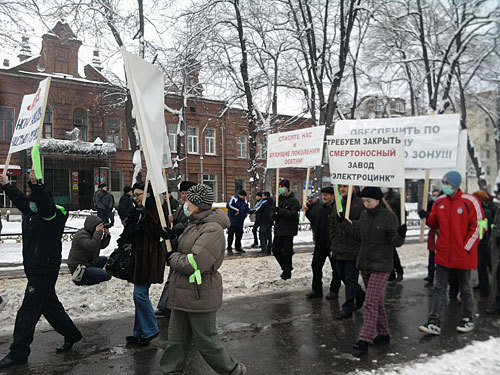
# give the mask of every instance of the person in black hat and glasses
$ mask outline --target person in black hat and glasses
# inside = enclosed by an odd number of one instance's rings
[[[30,346],[34,337],[35,327],[42,314],[57,332],[64,336],[64,343],[62,347],[56,349],[58,353],[69,351],[74,344],[82,339],[82,335],[66,312],[56,294],[55,287],[61,263],[62,244],[61,240],[68,215],[64,208],[55,205],[52,196],[42,183],[36,179],[35,173],[31,170],[28,183],[31,193],[29,197],[25,195],[0,175],[0,182],[4,191],[23,215],[22,226],[23,248],[23,265],[28,281],[22,305],[17,314],[14,331],[14,341],[10,347],[10,353],[0,361],[0,369],[26,363],[30,352]]]
[[[357,258],[356,266],[361,272],[366,291],[363,319],[363,324],[358,340],[352,347],[362,352],[367,352],[369,344],[376,345],[388,344],[390,340],[390,334],[384,302],[383,291],[394,266],[393,259],[393,248],[404,244],[407,229],[405,224],[400,226],[396,214],[386,208],[382,202],[383,194],[379,187],[365,187],[360,194],[366,210],[360,214],[359,220],[351,222],[343,217],[339,218],[342,226],[347,233],[351,235],[361,243]]]
[[[275,236],[273,244],[273,253],[282,270],[281,278],[284,280],[290,279],[293,268],[292,264],[293,248],[293,237],[298,234],[299,212],[301,207],[299,201],[295,198],[294,193],[290,191],[290,182],[286,179],[282,179],[279,183],[279,203],[278,207],[274,207],[272,218],[275,222],[274,231]]]

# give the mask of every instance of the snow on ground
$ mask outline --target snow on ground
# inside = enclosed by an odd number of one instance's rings
[[[293,259],[294,270],[292,280],[282,281],[279,276],[281,271],[273,256],[249,257],[237,257],[226,258],[220,270],[224,281],[224,299],[230,299],[239,296],[246,296],[310,288],[312,273],[310,265],[312,258],[312,252],[298,252]],[[68,273],[59,276],[56,288],[59,298],[71,317],[77,320],[91,320],[121,316],[134,313],[133,295],[133,285],[124,281],[113,278],[108,282],[93,286],[79,287],[73,284]],[[27,280],[23,277],[17,278],[2,278],[0,286],[0,295],[6,297],[9,303],[0,314],[0,334],[8,334],[12,332],[16,313],[22,301]],[[409,244],[402,247],[399,252],[402,262],[405,267],[405,277],[420,276],[425,272],[427,264],[427,252],[425,244]],[[150,296],[155,307],[164,285],[155,284],[151,287]],[[331,279],[331,268],[327,260],[324,270],[324,280],[325,290]],[[299,241],[310,242],[311,232],[302,232],[295,238]],[[245,233],[245,241],[249,246],[252,241],[252,233]],[[44,319],[41,325],[46,326]]]
[[[421,354],[419,359],[406,364],[390,365],[375,370],[365,371],[356,371],[350,374],[355,375],[419,375],[423,374],[428,375],[456,374],[479,375],[498,375],[500,367],[500,338],[491,338],[485,341],[474,341],[463,348],[452,352],[429,358],[426,354]]]

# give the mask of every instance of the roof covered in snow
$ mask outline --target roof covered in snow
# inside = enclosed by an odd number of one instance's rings
[[[41,139],[40,148],[43,153],[50,154],[82,155],[98,155],[98,148],[92,143],[79,140],[66,140],[54,139],[48,138],[50,139]],[[115,145],[111,143],[103,143],[100,151],[100,155],[114,155],[117,151]]]

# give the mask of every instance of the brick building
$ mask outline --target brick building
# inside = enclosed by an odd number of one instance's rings
[[[101,181],[106,181],[115,197],[119,196],[124,185],[131,183],[133,171],[132,155],[125,125],[124,109],[117,97],[118,90],[101,74],[97,51],[92,63],[84,66],[82,75],[78,65],[78,51],[81,44],[67,24],[59,22],[50,33],[43,35],[41,53],[33,57],[27,44],[21,49],[20,64],[0,67],[0,159],[5,160],[23,96],[35,92],[40,80],[52,77],[43,129],[41,151],[45,184],[53,191],[56,202],[75,208],[90,208],[91,198],[99,179],[98,171],[101,170]],[[226,108],[226,102],[204,98],[200,96],[188,100],[182,130],[184,138],[177,137],[179,119],[177,114],[165,112],[173,159],[177,159],[177,170],[168,170],[170,190],[175,190],[179,177],[209,184],[213,187],[218,201],[224,201],[240,189],[249,189],[248,158],[248,137],[246,113],[238,108]],[[12,181],[22,187],[25,183],[25,170],[30,166],[29,155],[20,152],[13,155],[8,173]],[[285,169],[279,174],[290,179],[293,189],[300,198],[305,181],[305,170]],[[263,134],[257,138],[258,159],[262,165],[258,175],[264,176],[265,171],[265,138]],[[285,124],[289,122],[283,130],[290,130],[311,125],[308,119],[293,119],[283,116],[280,121]],[[173,93],[166,96],[166,103],[169,108],[182,108],[182,97]],[[10,206],[5,196],[0,196],[0,207]],[[94,141],[98,137],[105,141],[102,147],[95,146]]]

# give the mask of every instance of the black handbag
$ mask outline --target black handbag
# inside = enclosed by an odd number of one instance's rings
[[[113,276],[120,279],[128,281],[132,281],[133,275],[134,275],[135,257],[134,253],[130,244],[126,244],[115,249],[108,258],[105,267],[106,271]]]

